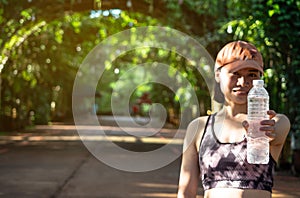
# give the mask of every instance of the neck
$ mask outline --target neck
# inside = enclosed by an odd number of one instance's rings
[[[228,117],[232,118],[239,117],[241,115],[243,116],[247,114],[247,107],[244,105],[233,105],[235,106],[227,105],[225,104],[220,113],[225,114],[227,118]]]

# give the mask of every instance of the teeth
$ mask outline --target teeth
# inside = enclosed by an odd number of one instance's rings
[[[246,91],[238,90],[233,90],[233,92],[244,92]]]

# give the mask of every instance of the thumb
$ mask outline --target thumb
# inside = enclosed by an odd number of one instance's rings
[[[244,127],[246,131],[248,131],[249,125],[249,124],[246,120],[242,122],[242,126]]]

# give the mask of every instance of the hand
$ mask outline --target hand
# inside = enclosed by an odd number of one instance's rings
[[[273,119],[276,115],[276,112],[274,110],[270,110],[266,113],[269,115],[269,119],[267,120],[263,120],[259,123],[261,124],[260,130],[264,132],[269,137],[270,141],[274,140],[276,136],[275,131],[275,120]],[[246,120],[242,122],[242,124],[246,131],[248,132],[249,124]]]
[[[269,115],[269,120],[263,120],[259,123],[262,125],[260,128],[261,131],[265,131],[265,133],[270,139],[270,141],[274,140],[276,135],[275,132],[275,124],[276,124],[274,119],[272,119],[276,116],[276,112],[272,110],[270,110],[266,113]]]

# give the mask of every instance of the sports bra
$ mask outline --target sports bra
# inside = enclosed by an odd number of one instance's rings
[[[273,182],[273,176],[272,172],[275,167],[276,163],[270,154],[270,159],[268,164],[248,164],[246,157],[246,153],[247,141],[245,137],[243,141],[234,143],[221,143],[217,138],[214,131],[214,120],[215,114],[209,117],[205,127],[203,136],[201,141],[199,153],[199,161],[202,183],[204,190],[215,188],[227,188],[250,189],[266,190],[267,191],[272,192]]]

